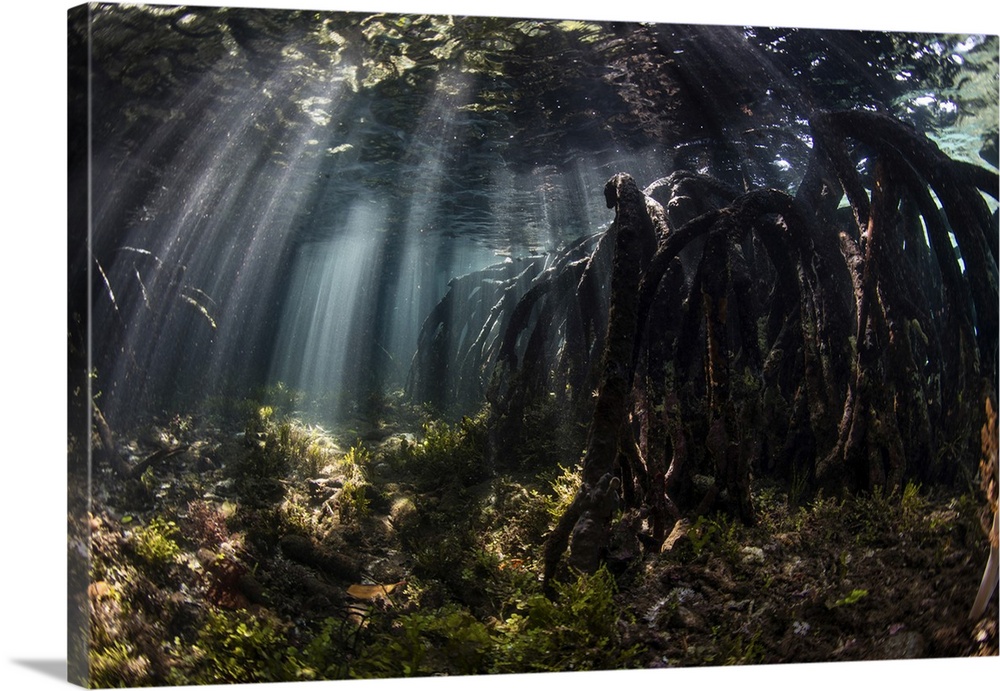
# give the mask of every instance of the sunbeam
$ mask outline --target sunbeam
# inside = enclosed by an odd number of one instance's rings
[[[744,26],[93,3],[70,10],[69,523],[70,677],[88,687],[123,687],[871,659],[996,655],[996,402],[998,398],[998,36]]]

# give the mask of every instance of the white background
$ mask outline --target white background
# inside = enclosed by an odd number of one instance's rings
[[[46,0],[5,2],[0,19],[2,62],[0,152],[0,299],[4,308],[0,322],[0,544],[0,680],[4,689],[49,689],[65,685],[66,638],[65,575],[65,444],[66,90],[65,71],[66,11],[74,3]],[[598,3],[591,0],[376,0],[333,2],[326,0],[235,0],[229,3],[192,3],[330,10],[361,10],[728,24],[742,24],[1000,34],[1000,16],[993,1],[876,3],[872,0],[737,2],[710,0],[675,4],[666,0]],[[306,685],[274,684],[246,688],[404,690],[479,688],[500,689],[512,684],[534,690],[571,683],[584,690],[613,684],[650,688],[712,688],[729,686],[824,689],[871,688],[955,690],[993,688],[1000,677],[1000,657],[983,660],[966,660],[770,666],[704,670],[672,670],[405,681],[317,682]]]

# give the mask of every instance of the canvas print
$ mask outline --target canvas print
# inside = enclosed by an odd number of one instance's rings
[[[70,680],[94,688],[660,668],[666,684],[673,667],[997,656],[998,36],[987,35],[295,10],[94,3],[69,10],[68,520]]]

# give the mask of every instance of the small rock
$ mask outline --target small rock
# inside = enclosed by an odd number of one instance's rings
[[[392,502],[389,512],[390,521],[396,530],[404,532],[409,528],[414,527],[419,520],[417,507],[409,497],[399,497]]]
[[[211,493],[216,496],[221,497],[231,497],[235,495],[235,491],[233,488],[233,481],[229,478],[218,483],[212,488]]]
[[[315,498],[325,498],[335,490],[343,487],[345,479],[343,475],[339,475],[332,477],[321,477],[308,479],[306,483],[311,495]]]
[[[679,607],[676,612],[675,619],[679,622],[682,627],[689,629],[698,631],[705,630],[706,627],[704,618],[700,614],[693,610],[685,607]]]
[[[208,472],[214,470],[218,467],[213,459],[207,456],[198,455],[196,460],[195,467],[199,472]]]
[[[922,657],[926,648],[925,640],[920,633],[913,631],[904,631],[887,639],[877,652],[877,659],[914,659]]]
[[[257,604],[266,604],[266,599],[263,586],[256,579],[251,573],[246,573],[241,575],[238,582],[238,586],[243,595],[252,603]]]
[[[196,552],[196,561],[203,567],[208,567],[215,563],[217,557],[216,553],[204,547],[199,547]]]

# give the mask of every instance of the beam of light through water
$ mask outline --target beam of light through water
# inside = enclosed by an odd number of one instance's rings
[[[196,389],[201,397],[235,380],[250,380],[270,347],[267,326],[272,322],[275,298],[282,290],[295,219],[305,186],[313,179],[323,158],[316,152],[329,145],[330,131],[315,122],[295,133],[295,141],[283,141],[284,157],[275,157],[274,134],[288,135],[291,131],[261,118],[274,99],[294,100],[298,87],[286,72],[277,71],[260,88],[244,93],[241,99],[221,103],[212,88],[221,75],[210,71],[175,109],[188,116],[167,121],[118,164],[98,161],[95,170],[99,203],[94,224],[96,242],[104,255],[114,257],[107,269],[109,283],[120,297],[115,315],[109,301],[99,297],[94,305],[106,330],[104,346],[119,355],[99,359],[106,365],[97,375],[108,386],[109,414],[126,416],[150,396],[155,400]],[[307,85],[305,95],[337,102],[341,84],[317,82]],[[149,170],[152,161],[165,161],[161,169]],[[111,237],[117,246],[106,247]]]
[[[529,55],[496,54],[506,72],[475,62],[483,51],[482,36],[421,38],[441,42],[420,66],[405,53],[379,64],[377,18],[368,18],[371,34],[298,27],[299,33],[323,39],[315,46],[294,31],[258,37],[272,51],[268,62],[255,47],[226,47],[191,85],[171,91],[177,98],[148,104],[132,98],[123,77],[117,97],[134,108],[102,142],[94,160],[94,226],[94,322],[98,330],[97,387],[106,394],[108,416],[196,401],[210,394],[238,395],[256,385],[280,382],[307,392],[324,418],[344,417],[361,398],[398,389],[406,380],[421,325],[455,278],[505,259],[550,252],[608,226],[613,217],[601,193],[608,177],[626,170],[643,186],[680,168],[712,174],[739,188],[795,186],[812,145],[807,117],[814,103],[785,63],[787,48],[755,41],[753,30],[732,27],[640,25],[630,28],[631,50],[649,59],[633,63],[610,46],[585,53],[583,40],[568,30],[550,34],[576,52],[567,65],[534,63]],[[809,68],[820,71],[833,60],[849,64],[860,44],[828,50],[831,38],[807,34],[798,49],[820,55]],[[952,118],[953,93],[930,101],[921,82],[896,104]],[[355,49],[310,63],[302,47],[317,51],[338,41]],[[970,120],[965,150],[981,140],[978,121]],[[510,36],[537,50],[537,44],[512,29]],[[470,335],[461,331],[447,337],[466,342]],[[828,105],[842,108],[846,91]],[[947,142],[967,135],[949,130]]]
[[[449,89],[437,89],[419,116],[414,145],[403,154],[413,175],[396,183],[408,191],[394,198],[373,190],[369,199],[355,201],[341,223],[332,223],[328,229],[329,239],[301,246],[290,272],[292,283],[282,313],[270,375],[271,382],[282,382],[309,395],[311,412],[327,421],[337,421],[351,412],[350,403],[403,385],[422,321],[446,289],[448,279],[484,265],[485,247],[474,251],[478,258],[448,257],[447,245],[454,244],[454,235],[447,232],[448,215],[440,207],[449,163],[460,147],[456,105],[463,103],[466,93],[462,79],[448,73]],[[334,184],[347,173],[334,168],[330,174]]]
[[[361,384],[359,367],[371,353],[371,319],[373,293],[376,287],[381,249],[381,232],[385,214],[370,205],[360,205],[348,215],[346,229],[326,243],[305,245],[300,248],[292,272],[291,285],[277,335],[277,346],[273,366],[274,378],[310,395],[321,409],[316,411],[332,419],[338,419],[341,404],[340,395],[343,391],[353,391]],[[324,394],[332,394],[332,400],[324,400]]]
[[[413,192],[402,204],[404,217],[401,221],[401,232],[397,242],[393,285],[388,288],[390,311],[382,341],[378,344],[390,358],[391,382],[397,385],[403,382],[417,343],[417,335],[423,320],[444,293],[446,284],[452,276],[441,274],[442,264],[437,256],[443,243],[455,242],[449,233],[428,233],[440,220],[438,209],[442,196],[442,187],[452,160],[460,151],[463,132],[459,122],[459,107],[470,99],[470,79],[450,69],[439,80],[434,96],[421,113],[414,139],[425,143],[423,149],[410,153],[418,158],[414,171]],[[463,272],[480,267],[466,265],[458,268]],[[449,85],[448,89],[441,88],[445,82]]]

